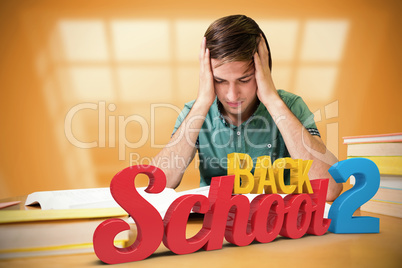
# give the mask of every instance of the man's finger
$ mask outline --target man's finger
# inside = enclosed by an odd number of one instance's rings
[[[204,71],[207,73],[212,73],[211,67],[210,52],[208,48],[207,48],[205,52],[204,59]]]
[[[261,61],[262,66],[268,66],[269,59],[268,50],[265,43],[265,40],[262,35],[260,35],[261,37],[258,47],[258,51],[259,57]]]
[[[199,55],[199,59],[201,72],[204,72],[204,61],[205,57],[206,43],[206,37],[203,37],[203,39],[201,43],[200,51]]]
[[[259,53],[256,52],[254,55],[254,63],[257,74],[261,73],[262,72],[263,72],[261,64],[261,62],[260,58]]]

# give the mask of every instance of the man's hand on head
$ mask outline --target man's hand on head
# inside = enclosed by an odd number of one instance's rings
[[[206,48],[206,39],[204,36],[201,46],[199,57],[200,66],[199,83],[199,89],[197,98],[197,102],[199,102],[210,107],[214,101],[216,97],[213,74],[212,69],[210,56],[210,52],[208,48]]]
[[[277,92],[272,78],[271,73],[269,66],[269,53],[263,37],[261,34],[261,39],[259,43],[257,52],[254,54],[255,76],[257,84],[257,95],[260,101],[266,106],[269,102],[274,100],[280,98]]]

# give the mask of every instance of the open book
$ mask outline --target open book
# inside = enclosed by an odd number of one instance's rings
[[[119,208],[120,206],[113,198],[110,192],[110,188],[95,188],[70,190],[50,191],[42,191],[29,194],[24,205],[35,205],[39,204],[42,210],[78,209]],[[162,217],[164,216],[167,210],[173,201],[182,195],[189,194],[200,194],[208,196],[209,186],[186,191],[178,192],[170,188],[165,188],[161,193],[155,194],[150,194],[145,192],[146,187],[137,188],[138,193],[158,210]]]
[[[29,195],[28,196],[25,205],[32,205],[39,204],[42,210],[61,209],[81,209],[110,208],[120,207],[115,201],[112,196],[109,188],[91,188],[89,189],[63,190],[59,191],[49,191],[35,192]],[[210,186],[206,186],[185,191],[177,192],[173,189],[169,188],[165,188],[161,193],[155,194],[150,194],[145,192],[146,187],[137,188],[138,193],[146,200],[155,207],[163,218],[166,212],[173,201],[182,195],[191,194],[198,194],[208,196]],[[244,194],[251,201],[259,194]],[[326,204],[324,215],[324,218],[328,216],[330,205]],[[283,197],[286,195],[280,195]]]

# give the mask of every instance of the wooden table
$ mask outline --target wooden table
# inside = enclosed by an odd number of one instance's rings
[[[224,242],[222,250],[206,251],[202,250],[188,255],[177,255],[171,252],[162,244],[155,253],[145,260],[132,263],[119,264],[115,267],[162,267],[166,268],[171,267],[200,267],[204,268],[215,267],[297,267],[391,267],[402,267],[402,240],[401,227],[402,219],[371,213],[359,212],[363,215],[380,217],[380,234],[340,234],[328,233],[322,236],[306,235],[299,239],[291,239],[279,237],[272,242],[266,244],[254,243],[248,246],[240,247]],[[105,267],[103,262],[98,259],[94,253],[39,257],[0,260],[0,267],[22,267],[26,268],[37,267],[75,267]],[[203,218],[193,217],[189,220],[187,231],[189,235],[194,235],[201,227]],[[25,209],[22,203],[18,209]]]

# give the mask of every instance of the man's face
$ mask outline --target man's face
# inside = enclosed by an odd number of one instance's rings
[[[211,62],[214,79],[214,83],[217,96],[224,108],[223,114],[231,119],[233,124],[238,124],[248,119],[254,111],[255,105],[257,101],[257,86],[255,76],[255,68],[249,68],[250,62],[233,62],[227,63],[215,68],[221,61],[213,59]]]

